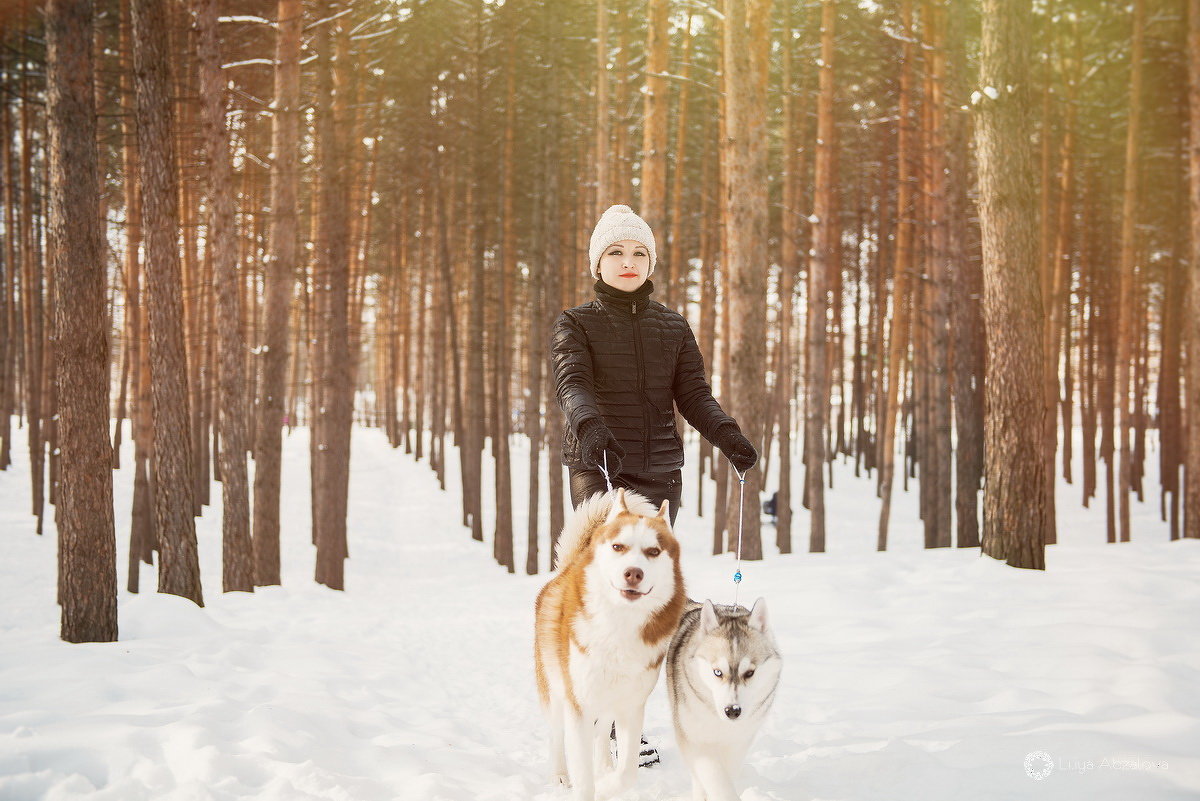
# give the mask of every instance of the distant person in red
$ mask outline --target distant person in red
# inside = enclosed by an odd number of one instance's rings
[[[552,329],[551,345],[557,397],[566,419],[561,462],[569,468],[572,506],[607,488],[603,471],[606,462],[613,488],[622,487],[640,493],[657,505],[669,499],[672,526],[677,515],[682,491],[683,444],[676,426],[675,406],[690,424],[725,454],[740,474],[754,465],[759,456],[734,419],[725,413],[712,394],[696,339],[685,316],[650,298],[654,288],[650,279],[656,263],[655,238],[647,223],[626,205],[613,205],[604,212],[590,237],[589,267],[596,280],[594,301],[561,312]]]

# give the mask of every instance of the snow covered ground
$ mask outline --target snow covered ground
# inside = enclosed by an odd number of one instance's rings
[[[23,456],[0,480],[0,799],[179,800],[235,799],[383,801],[557,801],[568,796],[547,782],[546,737],[531,676],[532,600],[546,577],[508,576],[491,560],[491,543],[475,543],[461,526],[457,491],[441,492],[427,467],[388,447],[379,431],[357,430],[353,450],[346,593],[332,592],[312,583],[306,435],[298,430],[285,441],[283,586],[251,594],[220,594],[219,488],[198,527],[207,607],[157,593],[121,594],[119,643],[68,645],[58,640],[53,526],[37,538],[28,512],[28,468]],[[873,551],[878,504],[871,481],[838,466],[837,489],[829,495],[829,553],[776,556],[745,566],[740,600],[768,597],[785,662],[782,692],[741,776],[744,800],[1184,799],[1200,797],[1200,542],[1169,542],[1154,501],[1135,507],[1134,543],[1105,545],[1103,509],[1082,510],[1075,487],[1062,487],[1060,544],[1049,549],[1046,573],[1013,569],[970,550],[924,551],[912,493],[897,493],[890,552]],[[685,544],[685,573],[692,596],[732,601],[733,558],[709,556],[709,519],[696,517],[693,472],[676,530]],[[641,772],[626,801],[691,798],[688,778],[674,744],[662,684],[647,709],[646,733],[662,752],[663,764]],[[132,477],[126,469],[116,473],[119,575],[123,584]],[[1041,781],[1026,775],[1027,754],[1048,753],[1053,770]],[[514,498],[524,508],[526,467],[515,443]],[[806,519],[800,515],[795,530],[798,547],[806,543]],[[143,586],[154,587],[154,573],[143,567]],[[1031,771],[1048,765],[1034,756]]]

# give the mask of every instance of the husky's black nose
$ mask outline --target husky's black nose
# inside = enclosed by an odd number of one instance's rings
[[[724,711],[727,717],[732,720],[738,718],[742,711],[740,705],[733,704],[725,707]]]
[[[640,568],[630,567],[624,573],[625,581],[631,586],[635,586],[643,580],[644,574]]]

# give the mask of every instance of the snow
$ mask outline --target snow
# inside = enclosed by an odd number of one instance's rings
[[[212,799],[391,801],[565,801],[568,795],[547,781],[546,736],[532,679],[532,601],[547,576],[508,575],[491,560],[491,542],[476,543],[462,526],[455,463],[449,464],[445,493],[425,464],[388,447],[379,431],[355,429],[345,593],[315,585],[307,508],[308,444],[302,429],[284,439],[283,587],[220,594],[219,484],[198,529],[207,607],[153,591],[134,596],[121,590],[119,643],[70,645],[58,640],[53,525],[39,538],[28,512],[28,467],[23,450],[0,483],[0,800],[201,801]],[[765,596],[786,662],[779,698],[739,778],[743,801],[922,799],[1185,799],[1200,795],[1200,648],[1194,619],[1200,600],[1200,541],[1169,542],[1156,503],[1134,504],[1133,543],[1104,545],[1103,502],[1082,510],[1074,486],[1060,489],[1060,544],[1048,549],[1046,572],[1017,570],[967,549],[923,550],[914,492],[896,492],[890,551],[874,552],[877,505],[872,482],[839,462],[828,498],[828,553],[779,556],[744,564],[739,601]],[[694,442],[677,533],[685,544],[684,569],[691,596],[732,601],[733,556],[710,557],[711,528],[695,515]],[[690,798],[690,783],[674,742],[661,682],[648,707],[645,734],[661,750],[664,764],[641,772],[626,801]],[[124,588],[132,455],[127,439],[122,471],[115,472],[119,583]],[[523,511],[529,451],[514,437],[514,506]],[[1049,753],[1054,769],[1041,781],[1026,775],[1026,756]],[[806,545],[806,517],[797,512],[796,547]],[[143,589],[154,589],[154,571],[142,568]],[[518,514],[513,530],[523,544],[526,521]]]

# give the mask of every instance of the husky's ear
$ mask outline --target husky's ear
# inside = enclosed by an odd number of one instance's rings
[[[766,634],[768,623],[767,607],[765,599],[760,597],[755,603],[750,614],[748,622],[751,627]]]
[[[720,623],[719,618],[713,605],[711,600],[706,599],[702,607],[700,617],[700,626],[703,633],[707,634],[716,630]]]
[[[614,499],[605,522],[610,522],[623,512],[627,511],[627,507],[624,488],[617,488],[614,494]]]
[[[670,516],[670,504],[669,500],[664,500],[659,509],[657,517],[663,519],[669,529],[671,529]]]

